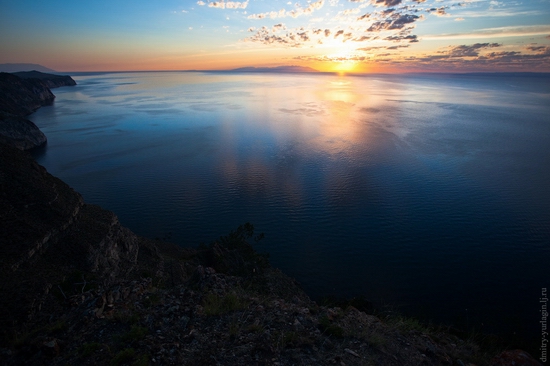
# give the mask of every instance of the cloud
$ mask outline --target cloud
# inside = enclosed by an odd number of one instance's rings
[[[368,60],[368,57],[364,56],[357,55],[347,56],[331,56],[324,55],[320,56],[297,56],[292,58],[296,60],[306,61],[310,61],[331,62],[341,62],[352,61],[359,62]]]
[[[243,2],[237,2],[221,0],[221,1],[210,2],[208,3],[208,7],[215,8],[226,9],[246,9],[248,5],[248,0]],[[198,1],[197,4],[203,6],[207,4],[203,1]]]
[[[479,51],[482,49],[499,47],[502,45],[498,43],[477,43],[472,45],[462,45],[456,46],[451,48],[447,54],[450,57],[475,57],[479,55]]]
[[[538,10],[519,11],[516,9],[492,9],[483,10],[467,11],[461,11],[460,16],[469,18],[492,17],[510,17],[527,16],[544,15]]]
[[[311,33],[315,33],[307,30],[295,31],[290,31],[283,35],[274,34],[275,32],[286,28],[282,24],[274,31],[272,27],[271,31],[265,26],[260,29],[252,36],[244,39],[244,42],[249,42],[260,43],[266,45],[277,45],[285,47],[302,47],[311,40]]]
[[[401,48],[407,48],[411,46],[409,45],[393,45],[395,46],[390,46],[386,47],[386,49],[391,50],[393,50]]]
[[[429,35],[423,36],[423,39],[430,40],[437,40],[466,39],[486,39],[489,37],[501,37],[499,38],[530,36],[540,36],[547,35],[550,31],[550,25],[532,25],[530,26],[511,26],[479,29],[469,33],[461,33],[445,34]]]
[[[541,51],[542,52],[547,51],[549,47],[547,46],[530,46],[526,48],[531,51],[537,52]]]
[[[399,65],[408,64],[421,69],[432,69],[436,68],[450,70],[505,70],[509,71],[514,70],[524,70],[529,69],[534,70],[544,68],[548,69],[550,65],[550,47],[530,46],[526,48],[530,51],[534,51],[534,53],[523,53],[517,50],[489,51],[492,49],[504,46],[497,43],[477,43],[470,45],[449,46],[448,49],[419,57],[411,56],[403,58],[394,58],[392,62]]]
[[[359,51],[363,51],[368,52],[374,50],[380,49],[384,49],[386,47],[380,46],[372,46],[368,47],[365,47],[356,49]]]
[[[324,6],[325,0],[319,0],[310,4],[306,8],[302,8],[300,4],[296,3],[295,5],[295,9],[289,11],[282,9],[279,11],[273,11],[264,13],[254,14],[249,15],[247,19],[263,19],[268,17],[272,19],[279,18],[283,18],[289,16],[295,18],[304,15],[309,15],[315,11],[320,9]]]
[[[393,14],[391,17],[383,21],[379,21],[372,24],[367,31],[370,32],[377,32],[385,30],[391,30],[402,29],[408,24],[412,23],[421,18],[418,16],[411,14]]]
[[[396,42],[407,41],[410,43],[414,43],[419,42],[418,37],[415,35],[397,35],[395,36],[389,36],[384,39],[386,40]]]
[[[371,39],[371,37],[367,36],[360,36],[362,37],[357,37],[352,41],[361,42]]]
[[[399,5],[402,1],[403,0],[371,0],[371,2],[373,5],[380,6],[384,6],[388,7],[395,6]]]
[[[345,16],[353,14],[356,14],[360,12],[360,9],[358,8],[354,8],[352,9],[347,9],[343,11],[341,11],[337,14],[337,18],[339,16]]]
[[[446,7],[442,6],[444,7],[434,8],[433,8],[426,10],[426,12],[434,14],[437,16],[449,16],[451,15],[446,12]]]
[[[314,47],[328,41],[328,37],[341,42],[353,41],[354,42],[361,42],[378,39],[368,33],[376,33],[385,32],[385,40],[393,42],[399,42],[414,43],[419,41],[418,37],[410,34],[414,27],[414,23],[425,18],[421,15],[402,13],[408,9],[402,6],[398,9],[390,8],[364,15],[358,18],[354,17],[355,10],[348,13],[347,27],[328,28],[324,29],[319,28],[299,28],[289,29],[286,35],[281,34],[281,29],[277,25],[270,28],[264,27],[252,36],[242,40],[246,42],[255,42],[267,45],[287,47]],[[288,11],[284,10],[273,12],[249,15],[249,18],[257,19],[274,18],[282,16],[288,16]],[[356,23],[368,18],[372,18],[367,28]],[[323,5],[322,1],[311,3],[310,7]],[[338,14],[342,14],[341,10]],[[307,33],[303,33],[307,29]]]

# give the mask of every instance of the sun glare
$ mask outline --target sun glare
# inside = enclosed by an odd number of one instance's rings
[[[326,56],[328,59],[332,60],[333,65],[332,70],[340,74],[350,73],[355,71],[358,66],[358,61],[357,53],[356,49],[352,46],[342,43],[338,44],[338,51],[334,53]]]
[[[335,64],[334,69],[337,72],[342,75],[342,74],[354,72],[356,68],[357,64],[357,62],[353,61],[340,61]]]

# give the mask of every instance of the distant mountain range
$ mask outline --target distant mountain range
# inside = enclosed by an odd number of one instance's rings
[[[265,73],[317,73],[321,71],[308,67],[294,65],[289,66],[267,67],[245,67],[228,70],[226,71],[233,72]],[[20,72],[37,71],[45,73],[56,73],[58,72],[39,64],[23,63],[7,63],[3,64],[0,64],[0,72],[6,72],[11,73]]]
[[[48,73],[56,72],[56,71],[38,64],[24,63],[7,63],[3,64],[0,64],[0,72],[7,72],[9,73],[25,71],[36,71]]]
[[[280,73],[304,73],[319,72],[319,71],[309,67],[292,65],[290,66],[266,67],[245,67],[229,70],[233,72],[260,72],[265,73],[263,72]]]

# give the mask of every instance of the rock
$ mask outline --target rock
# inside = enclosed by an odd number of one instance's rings
[[[55,88],[65,86],[73,86],[77,84],[70,76],[66,75],[60,75],[45,73],[37,71],[27,71],[25,72],[18,72],[12,73],[15,75],[23,79],[37,79],[41,80],[46,83],[49,88]]]
[[[53,104],[55,97],[49,88],[46,82],[39,79],[23,79],[15,75],[7,73],[0,73],[0,111],[2,111],[17,116],[26,116],[42,106]]]
[[[347,348],[345,348],[344,351],[356,357],[360,358],[360,356],[355,352]]]
[[[24,118],[4,114],[4,117],[0,112],[0,141],[15,147],[21,150],[28,150],[42,146],[47,143],[47,138],[34,123]]]
[[[49,88],[72,85],[76,85],[76,82],[69,76],[64,76],[42,73],[35,71],[30,72],[22,72],[14,74],[4,73],[0,73],[0,141],[9,144],[22,150],[27,150],[41,146],[46,143],[46,137],[38,128],[34,123],[23,117],[30,114],[42,106],[53,104],[55,97]]]
[[[54,340],[47,341],[42,344],[42,349],[45,355],[49,357],[55,357],[59,356],[60,350],[60,348],[59,343],[57,339],[52,339]]]
[[[31,319],[54,304],[55,296],[74,302],[74,295],[83,293],[87,279],[98,278],[102,286],[108,286],[131,276],[138,268],[137,261],[140,239],[129,230],[121,226],[116,215],[97,206],[85,204],[81,196],[62,181],[52,176],[26,153],[0,143],[0,229],[2,245],[0,249],[2,281],[0,281],[0,306],[3,310],[0,314],[0,328],[6,330],[13,324]],[[115,293],[111,293],[108,300],[112,303],[121,296],[119,290]],[[96,315],[102,315],[106,300],[97,307]],[[99,285],[97,281],[92,286]]]
[[[493,358],[490,362],[490,366],[543,366],[528,353],[522,350],[508,350],[510,351],[505,351],[498,355]]]

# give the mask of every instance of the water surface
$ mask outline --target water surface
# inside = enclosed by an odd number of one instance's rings
[[[549,286],[550,231],[550,78],[543,76],[433,75],[373,76],[298,75],[162,72],[154,73],[94,73],[73,75],[78,86],[55,89],[56,103],[30,116],[48,137],[48,148],[36,159],[54,175],[60,177],[84,196],[85,200],[116,212],[123,224],[142,236],[166,238],[185,246],[208,242],[248,221],[267,236],[256,249],[270,253],[272,263],[300,281],[307,292],[315,298],[330,294],[345,296],[364,295],[378,304],[397,304],[416,315],[486,330],[537,336],[540,332],[540,288]]]

